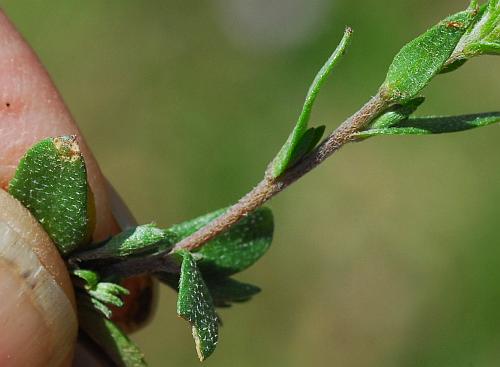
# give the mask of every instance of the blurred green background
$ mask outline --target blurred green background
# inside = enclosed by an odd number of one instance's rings
[[[346,24],[356,30],[352,47],[322,92],[312,119],[313,124],[327,123],[329,130],[362,105],[377,89],[394,54],[407,41],[448,14],[467,6],[467,0],[398,0],[358,1],[341,0],[83,1],[0,0],[2,6],[39,54],[81,127],[102,168],[142,224],[153,221],[166,226],[230,204],[251,188],[260,178],[267,163],[286,138],[296,118],[311,79],[337,43]],[[251,302],[221,311],[224,321],[218,351],[204,364],[208,366],[500,366],[500,236],[498,229],[500,193],[500,125],[469,132],[435,137],[386,137],[348,146],[332,159],[271,202],[276,218],[275,241],[268,255],[238,278],[261,286],[264,291]],[[499,109],[500,60],[485,56],[469,63],[457,72],[438,77],[424,94],[429,98],[421,113],[434,114],[478,112]],[[152,366],[198,366],[188,324],[175,316],[175,294],[166,289],[162,291],[155,320],[145,329],[134,336]]]

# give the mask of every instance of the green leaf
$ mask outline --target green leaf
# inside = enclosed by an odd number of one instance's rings
[[[469,115],[434,117],[422,117],[410,118],[399,123],[393,127],[377,129],[372,129],[360,132],[355,135],[358,137],[364,138],[381,135],[419,135],[436,134],[462,131],[485,126],[495,123],[500,122],[500,112],[490,112],[492,113],[473,114]]]
[[[191,253],[184,251],[181,254],[183,258],[181,269],[177,307],[177,314],[192,324],[193,337],[195,341],[196,348],[199,359],[202,361],[212,354],[216,347],[218,339],[218,318],[216,314],[211,296],[203,279],[197,267],[196,261]]]
[[[149,254],[166,251],[171,248],[175,241],[170,233],[164,230],[158,228],[152,224],[147,224],[128,229],[113,237],[103,245],[97,248],[79,253],[72,257],[76,260],[86,262],[93,260],[97,260],[101,262],[105,260],[118,260],[125,257]]]
[[[142,353],[139,349],[126,335],[120,328],[111,321],[101,315],[94,310],[79,302],[79,307],[78,312],[80,328],[98,345],[99,345],[115,364],[119,367],[147,367]]]
[[[95,289],[100,279],[98,275],[95,271],[80,269],[75,269],[72,271],[74,275],[81,279],[85,281],[84,287],[87,289]]]
[[[398,103],[404,103],[415,97],[430,81],[433,77],[441,71],[463,35],[476,19],[477,9],[471,8],[453,15],[445,19],[403,47],[395,57],[389,68],[386,79],[381,88],[381,92],[385,99]]]
[[[230,275],[241,271],[247,268],[256,262],[269,248],[271,244],[274,229],[274,225],[272,213],[270,209],[264,207],[256,210],[241,220],[227,231],[219,235],[200,248],[195,254],[199,260],[199,266],[203,273],[209,273],[223,275]],[[167,230],[177,236],[178,241],[188,236],[212,221],[225,212],[228,209],[223,209],[174,226]]]
[[[41,141],[31,148],[21,160],[14,177],[11,181],[9,187],[9,192],[31,211],[41,224],[57,246],[62,255],[66,255],[90,241],[92,229],[91,217],[92,205],[87,179],[85,163],[78,146],[75,136],[65,136],[56,138],[49,138]]]
[[[129,291],[125,288],[117,284],[109,282],[100,282],[100,278],[98,274],[92,270],[74,269],[72,272],[74,276],[84,281],[83,287],[79,282],[75,284],[77,290],[80,296],[78,301],[85,300],[87,304],[91,304],[95,309],[99,311],[108,318],[111,318],[112,312],[108,307],[110,305],[117,307],[121,307],[125,304],[120,297],[129,294]]]
[[[281,149],[273,160],[269,168],[270,172],[273,177],[277,177],[284,173],[286,169],[301,158],[301,153],[303,156],[305,150],[296,148],[300,145],[310,146],[309,144],[303,141],[308,130],[308,125],[312,109],[317,96],[323,84],[334,67],[345,53],[350,41],[352,30],[347,28],[341,41],[335,50],[317,74],[310,87],[308,92],[300,115],[294,129]],[[321,136],[317,138],[316,143],[320,140]]]
[[[258,294],[261,290],[260,288],[250,284],[244,283],[228,277],[222,278],[207,278],[206,283],[213,300],[215,307],[228,307],[235,302],[244,302],[250,300],[254,295]]]
[[[425,97],[419,97],[414,99],[413,99],[402,105],[396,105],[392,107],[386,112],[375,120],[370,126],[370,129],[377,129],[386,128],[394,125],[406,119],[417,110],[418,107],[425,101]]]
[[[462,65],[470,58],[486,54],[493,55],[500,55],[500,0],[491,0],[479,8],[476,8],[478,13],[478,21],[467,31],[458,44],[447,62],[444,72],[453,70]]]
[[[291,155],[291,159],[289,165],[292,166],[299,160],[304,156],[313,150],[321,139],[324,133],[326,127],[323,125],[316,127],[312,127],[308,129],[295,147]]]
[[[114,283],[102,282],[98,283],[96,288],[88,291],[91,297],[107,305],[112,305],[118,307],[122,307],[124,304],[120,296],[129,294],[129,292],[126,288]]]

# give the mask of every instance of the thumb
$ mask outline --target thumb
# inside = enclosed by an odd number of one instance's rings
[[[0,366],[68,366],[71,362],[77,330],[73,291],[64,263],[48,237],[26,209],[4,191],[0,191]],[[107,189],[101,173],[62,100],[36,56],[4,14],[0,10],[0,188],[6,189],[21,157],[34,143],[46,137],[72,134],[77,135],[87,166],[89,182],[94,195],[96,208],[96,226],[93,239],[98,242],[116,231],[117,227],[108,205]]]

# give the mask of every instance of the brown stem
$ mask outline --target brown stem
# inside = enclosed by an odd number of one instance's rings
[[[181,250],[193,250],[201,246],[232,226],[242,218],[256,209],[304,175],[316,167],[341,147],[352,140],[353,134],[359,131],[388,107],[389,103],[378,93],[357,112],[345,121],[313,151],[288,170],[280,177],[275,179],[267,172],[264,179],[252,190],[243,197],[225,213],[196,232],[177,243],[171,251],[175,252]]]
[[[178,273],[180,264],[171,255],[175,252],[181,250],[192,250],[201,246],[232,226],[242,218],[256,209],[304,175],[316,167],[345,144],[354,140],[353,135],[362,129],[383,111],[390,106],[390,102],[384,99],[380,92],[368,102],[357,112],[345,121],[314,150],[289,169],[281,177],[273,178],[268,171],[261,182],[222,215],[196,232],[177,243],[170,252],[130,259],[126,261],[107,265],[102,271],[102,277],[111,276],[123,278],[146,273],[155,273],[159,271]]]

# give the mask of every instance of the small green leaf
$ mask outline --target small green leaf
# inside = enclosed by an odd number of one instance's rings
[[[14,177],[11,181],[9,187],[9,192],[29,209],[42,225],[59,249],[62,254],[66,255],[90,241],[92,229],[91,218],[91,201],[87,179],[85,163],[74,136],[64,136],[56,138],[49,138],[41,141],[31,148],[21,160]]]
[[[429,82],[433,77],[441,71],[463,35],[476,19],[477,9],[471,8],[453,15],[445,19],[403,47],[395,57],[390,67],[385,81],[381,88],[381,92],[385,99],[397,103],[404,103],[415,97]]]
[[[425,101],[425,97],[418,97],[413,99],[402,105],[396,105],[392,107],[386,112],[375,120],[370,126],[370,129],[378,129],[390,127],[406,119],[417,110],[418,107]]]
[[[260,288],[250,284],[244,283],[228,277],[220,278],[207,278],[206,283],[212,297],[215,307],[228,307],[235,302],[244,302],[250,300],[254,295],[258,294],[261,290]]]
[[[89,270],[79,269],[75,269],[74,271],[73,269],[73,274],[84,281],[85,283],[84,287],[87,289],[95,289],[100,279],[97,273],[93,271]]]
[[[500,112],[493,112],[489,113],[476,114],[456,116],[432,117],[420,117],[410,118],[399,123],[393,127],[376,129],[372,129],[360,132],[355,135],[358,137],[364,138],[381,135],[419,135],[436,134],[462,131],[485,126],[495,123],[500,122]]]
[[[90,270],[74,269],[72,271],[73,275],[83,280],[84,284],[83,285],[77,282],[75,283],[76,289],[79,295],[79,302],[84,301],[88,304],[90,304],[108,318],[110,318],[112,313],[108,306],[111,305],[118,307],[122,307],[124,303],[120,297],[129,294],[129,291],[125,288],[117,284],[109,282],[100,282],[100,276],[95,272]]]
[[[111,321],[98,313],[94,310],[79,302],[79,307],[78,312],[80,328],[98,345],[99,345],[115,364],[119,367],[147,367],[142,353],[139,349],[126,335],[120,328]]]
[[[292,166],[299,160],[304,156],[313,150],[321,139],[324,133],[326,127],[323,125],[316,127],[312,127],[308,129],[295,147],[291,155],[291,159],[289,165]]]
[[[118,307],[122,307],[124,303],[120,297],[120,296],[129,294],[129,291],[125,288],[114,283],[102,282],[97,284],[96,288],[88,291],[91,297],[107,305],[112,305]]]
[[[181,269],[177,307],[177,314],[192,324],[193,337],[195,341],[196,348],[199,359],[202,361],[212,354],[216,347],[218,339],[218,318],[214,308],[212,299],[205,283],[197,267],[196,262],[191,253],[184,251],[181,254],[183,258]]]
[[[321,88],[331,71],[345,53],[350,41],[352,30],[347,28],[341,41],[336,49],[317,74],[310,87],[308,92],[300,115],[294,129],[281,149],[270,165],[270,172],[273,177],[277,177],[284,173],[286,169],[301,158],[301,154],[305,154],[303,149],[296,149],[300,144],[308,146],[310,145],[302,141],[306,134],[313,105]],[[318,138],[316,134],[312,134],[317,138],[316,143],[320,140],[321,136]]]
[[[258,209],[241,220],[227,231],[221,234],[200,248],[195,254],[199,259],[199,266],[203,273],[209,273],[223,275],[230,275],[241,271],[247,268],[256,262],[269,248],[271,244],[274,229],[274,225],[272,213],[270,209],[264,207]],[[224,209],[199,217],[195,219],[172,227],[167,230],[176,235],[178,241],[188,236],[212,221],[225,212],[228,209]]]
[[[500,0],[490,0],[489,3],[483,5],[478,12],[480,19],[476,22],[474,26],[470,28],[462,38],[451,56],[449,63],[451,63],[450,67],[458,63],[462,62],[462,64],[470,58],[486,54],[495,55],[500,55]]]
[[[86,262],[93,260],[97,260],[101,262],[105,260],[117,260],[125,257],[157,253],[158,252],[167,251],[175,242],[170,233],[158,228],[152,224],[147,224],[128,229],[113,237],[103,245],[97,248],[79,253],[73,256],[75,260]]]

